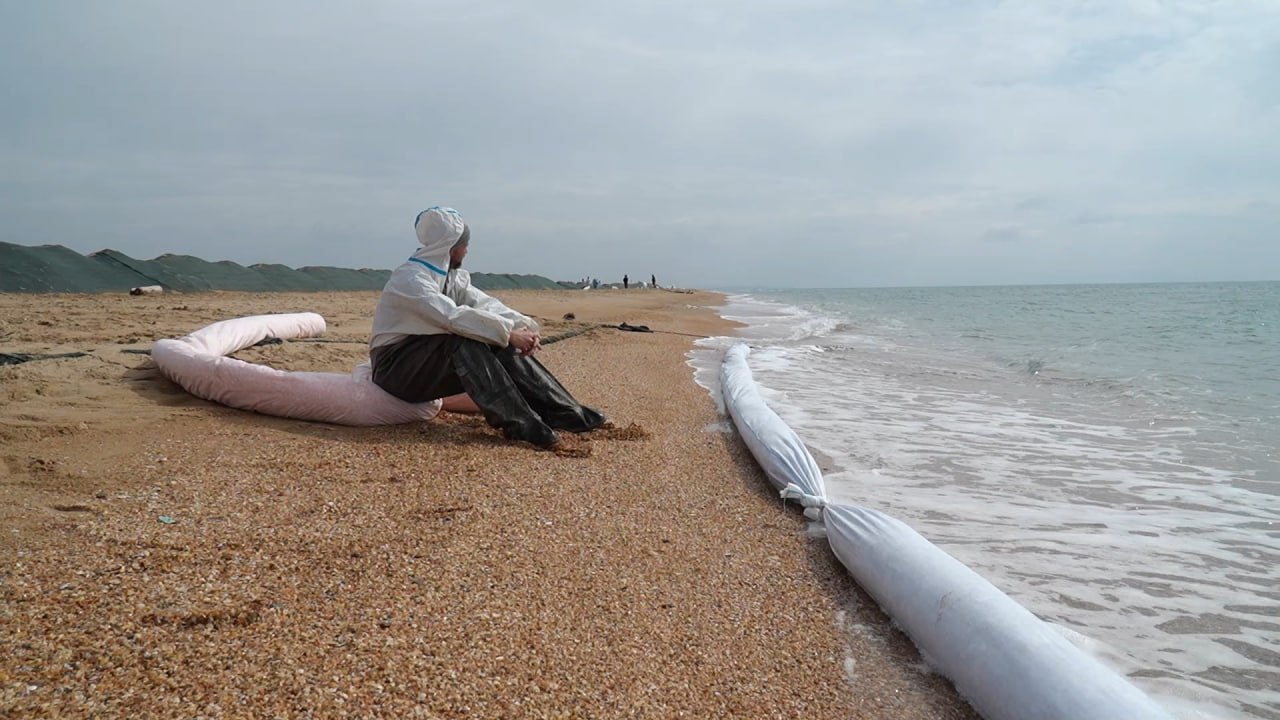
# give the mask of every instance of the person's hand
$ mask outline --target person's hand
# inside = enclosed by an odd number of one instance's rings
[[[540,348],[540,337],[537,333],[526,328],[518,328],[511,331],[508,345],[516,349],[521,355],[530,356],[537,352]]]

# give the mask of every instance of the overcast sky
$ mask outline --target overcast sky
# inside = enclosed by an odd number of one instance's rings
[[[391,268],[414,250],[413,217],[434,203],[455,206],[473,228],[469,268],[493,272],[531,272],[559,279],[636,277],[699,287],[819,287],[1280,279],[1280,1],[1101,0],[1094,2],[727,0],[615,2],[301,2],[0,1],[0,241],[63,245],[85,253],[109,247],[143,259],[170,252],[238,262]]]

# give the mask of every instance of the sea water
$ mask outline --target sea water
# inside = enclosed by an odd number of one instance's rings
[[[716,376],[723,350],[734,341],[753,346],[748,360],[763,397],[818,456],[832,501],[873,507],[900,518],[1183,718],[1280,718],[1280,283],[1186,284],[809,290],[760,290],[731,295],[721,314],[745,324],[734,337],[703,340],[691,359],[698,381],[718,396]]]

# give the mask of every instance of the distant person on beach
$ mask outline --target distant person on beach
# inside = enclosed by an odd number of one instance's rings
[[[603,414],[579,403],[534,356],[541,346],[539,324],[471,285],[468,272],[460,268],[469,248],[470,229],[454,209],[434,206],[419,214],[414,224],[420,248],[390,275],[374,314],[370,353],[374,383],[390,394],[407,402],[419,403],[465,393],[493,427],[500,428],[506,437],[531,443],[542,448],[553,448],[558,441],[555,431],[585,432],[606,424]]]
[[[625,273],[624,276],[623,281],[624,289],[628,289],[629,287],[629,278]]]
[[[651,274],[651,282],[650,287],[655,288],[657,288],[656,277],[656,276]]]

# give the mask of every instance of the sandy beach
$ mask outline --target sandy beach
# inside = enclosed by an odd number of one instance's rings
[[[476,416],[444,413],[432,422],[381,428],[349,428],[262,416],[200,401],[159,375],[144,352],[155,339],[180,336],[214,321],[259,313],[313,311],[327,318],[329,342],[290,342],[245,350],[236,357],[284,369],[347,372],[364,358],[376,294],[0,295],[0,353],[85,353],[0,367],[0,714],[6,717],[865,718],[975,718],[946,680],[928,671],[913,646],[857,587],[795,508],[784,508],[735,434],[725,432],[711,396],[694,383],[685,355],[696,337],[733,331],[715,312],[717,294],[635,291],[513,291],[494,294],[543,323],[544,338],[584,331],[548,346],[538,356],[582,402],[605,411],[616,427],[571,439],[583,457],[567,457],[508,442]],[[662,331],[643,334],[598,327],[623,321]]]

